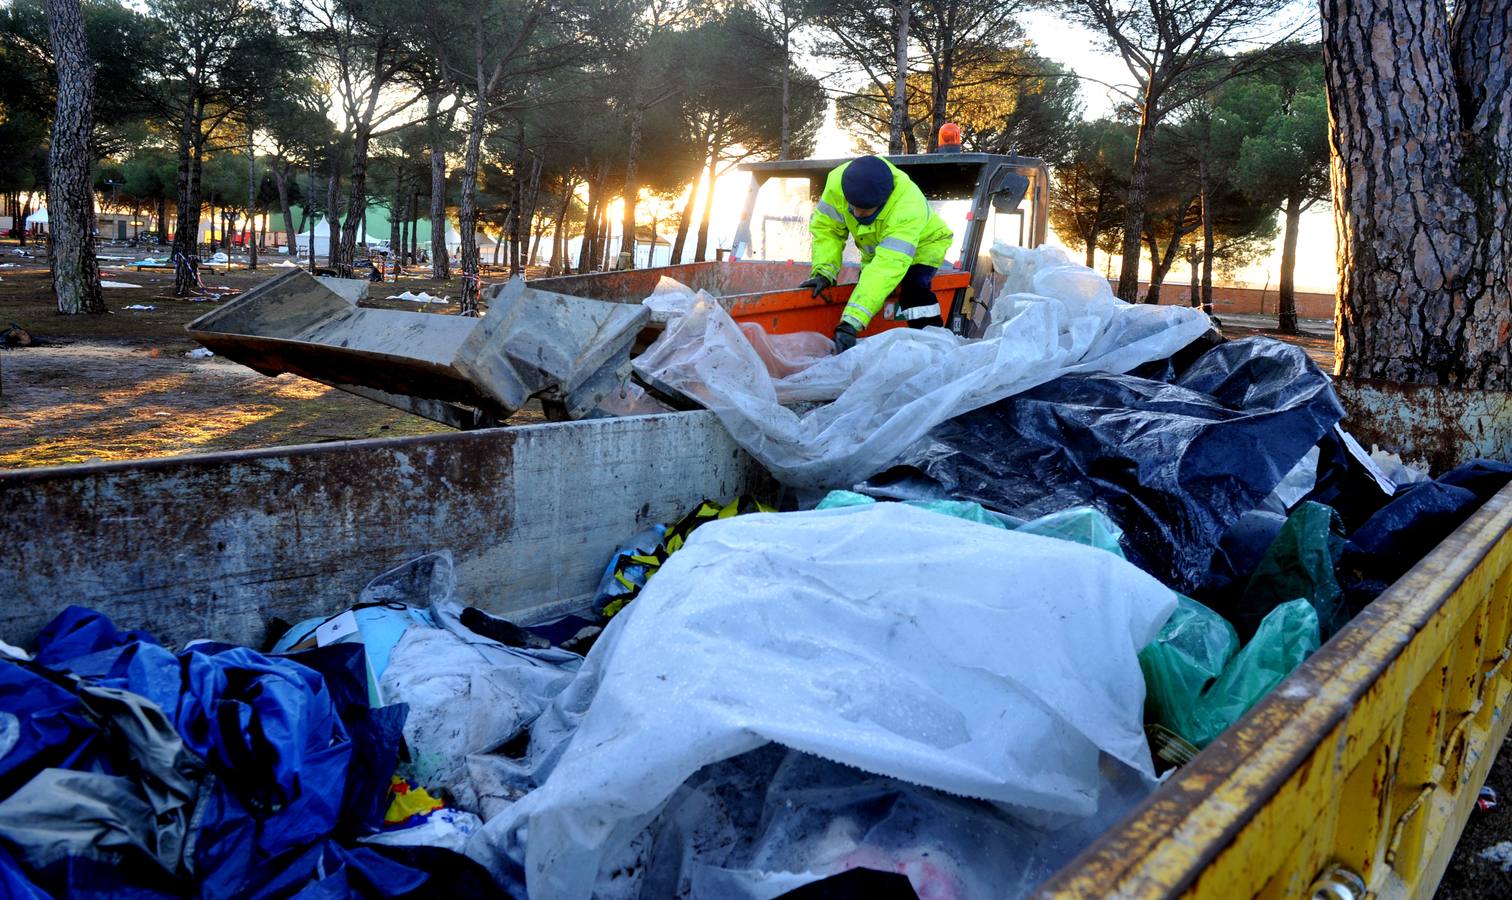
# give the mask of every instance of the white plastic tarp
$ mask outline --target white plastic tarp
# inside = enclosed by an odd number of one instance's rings
[[[999,244],[992,251],[995,268],[1009,276],[1007,288],[994,304],[995,323],[982,340],[965,340],[943,329],[895,329],[864,339],[847,353],[820,357],[800,368],[771,366],[726,312],[705,293],[684,302],[685,314],[674,317],[660,339],[634,362],[638,371],[697,399],[718,415],[735,440],[786,484],[809,488],[848,487],[880,471],[937,423],[1070,373],[1122,373],[1150,361],[1168,357],[1205,333],[1211,322],[1199,309],[1125,304],[1114,297],[1106,280],[1091,269],[1071,263],[1062,250],[1050,246],[1029,250]],[[804,413],[783,406],[809,400],[823,404]],[[655,302],[665,310],[665,295]],[[797,336],[770,336],[777,341]]]
[[[681,785],[702,768],[773,743],[909,784],[1001,804],[1021,820],[1041,828],[1072,827],[1096,813],[1109,770],[1148,788],[1154,773],[1143,729],[1144,684],[1136,653],[1153,638],[1176,604],[1172,591],[1112,553],[1048,537],[1012,532],[894,503],[797,513],[749,515],[703,525],[611,623],[572,683],[549,706],[532,732],[532,756],[552,733],[570,736],[545,750],[541,786],[499,809],[469,844],[469,855],[500,873],[502,853],[524,863],[529,896],[541,900],[624,894],[608,882],[644,848],[642,833]],[[472,770],[511,763],[472,757]],[[790,887],[829,873],[782,879]]]

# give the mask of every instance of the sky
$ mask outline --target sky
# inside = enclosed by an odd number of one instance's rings
[[[1127,86],[1133,79],[1119,57],[1104,49],[1096,34],[1049,11],[1034,11],[1021,17],[1025,33],[1043,55],[1057,61],[1082,76],[1082,95],[1088,119],[1110,114],[1117,100],[1117,92],[1104,85]],[[1320,203],[1303,216],[1299,235],[1296,285],[1298,290],[1333,293],[1336,284],[1334,223],[1329,205]],[[716,246],[729,246],[749,182],[743,173],[733,173],[720,179],[716,186],[715,214],[712,235]],[[855,153],[856,139],[835,124],[833,104],[818,135],[816,158],[843,158]],[[1280,238],[1271,256],[1221,281],[1255,287],[1275,287],[1279,277]],[[1167,277],[1167,285],[1186,285],[1190,276],[1185,264],[1178,261]],[[817,61],[811,58],[804,63],[817,74],[824,75]],[[1097,269],[1109,268],[1110,261],[1098,253]],[[1061,243],[1052,233],[1051,243]],[[1072,258],[1080,259],[1079,249]]]

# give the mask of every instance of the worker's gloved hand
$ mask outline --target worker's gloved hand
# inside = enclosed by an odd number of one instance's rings
[[[834,281],[820,273],[803,282],[798,287],[799,289],[808,288],[812,291],[811,296],[816,298],[826,289],[834,285]]]
[[[836,354],[842,353],[856,345],[857,341],[857,332],[852,324],[842,320],[835,330],[834,337],[834,345]]]

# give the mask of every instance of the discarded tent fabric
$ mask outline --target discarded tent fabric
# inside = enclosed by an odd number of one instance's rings
[[[561,750],[536,754],[541,787],[498,809],[469,846],[469,855],[503,874],[510,858],[523,865],[530,895],[540,900],[589,896],[631,853],[639,835],[681,784],[699,769],[773,742],[881,776],[1007,805],[1029,825],[1063,826],[1096,814],[1108,765],[1150,785],[1154,770],[1143,731],[1144,689],[1136,658],[1176,605],[1171,591],[1112,554],[1063,541],[1005,531],[891,503],[802,513],[744,516],[703,526],[607,629],[575,680],[542,717],[548,732],[561,735],[563,720],[580,722]]]
[[[5,790],[0,803],[0,838],[17,855],[10,860],[28,872],[26,878],[57,896],[110,889],[178,892],[188,871],[184,857],[204,767],[184,746],[181,738],[161,709],[139,696],[123,691],[86,684],[32,663],[0,662],[0,705],[6,710],[3,731],[7,736]]]
[[[934,480],[950,495],[1025,519],[1084,504],[1103,510],[1123,529],[1128,558],[1175,589],[1190,593],[1202,582],[1221,534],[1264,499],[1344,413],[1328,379],[1301,349],[1273,340],[1230,341],[1208,352],[1172,384],[1119,375],[1069,376],[941,424],[873,484],[884,484],[889,478],[922,475]]]
[[[583,658],[566,650],[512,648],[466,629],[459,620],[463,609],[453,602],[430,608],[438,627],[413,626],[405,633],[391,653],[379,686],[384,696],[409,707],[403,734],[411,756],[400,768],[400,773],[418,785],[446,790],[463,809],[476,810],[476,791],[467,774],[467,755],[492,750],[527,727],[572,679]]]
[[[1016,310],[979,341],[966,341],[943,329],[894,329],[863,340],[848,352],[826,357],[778,379],[729,314],[712,298],[702,294],[686,313],[673,319],[657,342],[635,361],[635,367],[649,383],[664,385],[696,399],[716,413],[734,438],[780,480],[793,486],[823,489],[848,487],[880,471],[937,423],[1072,372],[1120,372],[1173,354],[1210,329],[1201,311],[1179,307],[1124,304],[1113,298],[1106,280],[1050,247],[1036,250],[996,247],[1003,266],[1012,267],[1032,258],[1038,266],[1032,280],[1036,294],[1009,298]],[[801,414],[782,405],[802,401],[818,403],[818,407]]]
[[[270,876],[267,863],[318,843],[343,828],[357,833],[372,824],[372,797],[381,798],[398,755],[403,708],[368,709],[362,647],[325,647],[302,654],[314,667],[240,647],[201,642],[176,655],[146,638],[121,642],[122,634],[107,619],[89,611],[69,610],[44,631],[38,645],[38,658],[56,659],[73,649],[99,648],[56,664],[92,683],[90,690],[113,690],[150,708],[171,711],[171,723],[185,750],[215,777],[196,800],[192,835],[183,839],[182,872],[192,872],[194,888],[205,895],[222,896],[253,893]],[[50,754],[65,753],[65,766],[75,769],[96,768],[79,755],[78,738],[54,728],[45,735]],[[162,829],[173,821],[154,799],[147,821]],[[56,782],[56,796],[74,796],[80,792]],[[107,796],[102,785],[88,788],[95,797]],[[364,745],[356,747],[351,735],[360,734]],[[103,812],[91,821],[112,822]]]

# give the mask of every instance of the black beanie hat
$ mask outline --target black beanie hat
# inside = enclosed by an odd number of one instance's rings
[[[885,204],[893,189],[893,175],[887,163],[876,156],[864,156],[856,159],[848,165],[842,175],[842,188],[845,198],[850,205],[858,209],[878,208]]]

